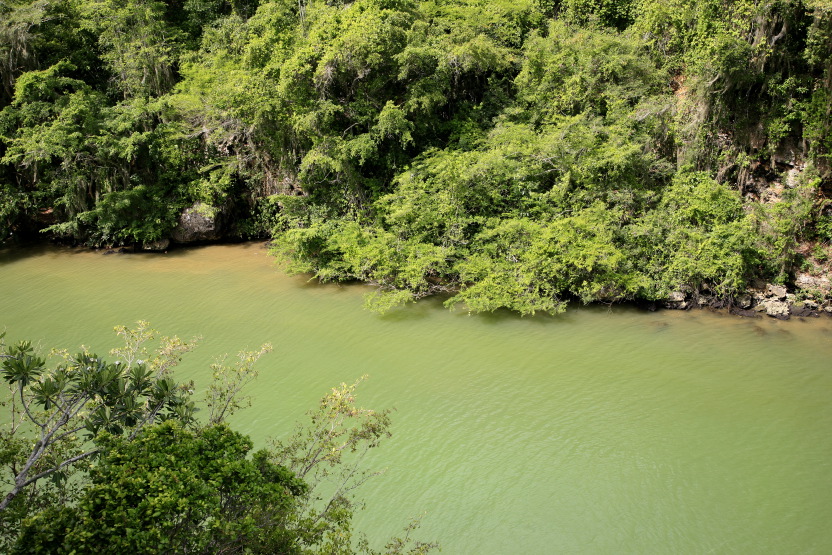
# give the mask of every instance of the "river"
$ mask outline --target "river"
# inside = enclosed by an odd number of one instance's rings
[[[426,300],[382,317],[361,309],[365,285],[319,285],[302,276],[285,277],[259,243],[202,247],[159,254],[122,255],[47,246],[0,252],[0,328],[5,325],[9,339],[30,338],[44,345],[76,349],[81,343],[102,354],[117,344],[112,326],[146,320],[163,333],[203,339],[176,372],[179,379],[194,379],[200,389],[208,385],[208,365],[217,355],[272,341],[276,350],[259,362],[260,376],[249,390],[253,406],[234,416],[231,424],[263,446],[267,437],[283,437],[329,387],[369,374],[359,391],[359,404],[374,408],[393,407],[393,437],[366,460],[370,466],[388,471],[365,485],[360,495],[368,504],[356,521],[376,546],[401,529],[411,517],[425,513],[418,537],[440,541],[444,553],[832,553],[832,402],[832,320],[747,319],[705,311],[649,313],[626,307],[579,307],[557,317],[521,318],[509,313],[473,315],[445,310],[437,300]]]

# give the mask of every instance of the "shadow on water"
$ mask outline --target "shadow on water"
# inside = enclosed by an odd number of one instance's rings
[[[100,249],[85,247],[77,247],[57,245],[49,243],[40,242],[26,245],[12,246],[7,246],[0,248],[0,265],[10,264],[23,261],[31,258],[46,257],[53,259],[57,259],[68,256],[76,255],[99,255],[103,256],[114,255],[124,256],[133,254],[146,256],[151,255],[165,256],[160,253],[134,253],[128,250],[112,249]]]
[[[183,245],[174,245],[162,252],[156,251],[145,251],[139,250],[123,252],[119,248],[111,249],[107,249],[107,252],[114,251],[119,254],[123,254],[134,255],[142,257],[164,257],[174,259],[189,257],[201,251],[217,249],[218,247],[232,249],[236,251],[241,249],[254,252],[262,251],[263,254],[269,254],[269,249],[267,243],[262,241],[249,241],[222,243],[207,243]]]
[[[57,258],[68,255],[83,255],[120,256],[135,257],[139,259],[166,259],[177,260],[192,256],[200,251],[225,246],[236,249],[244,248],[268,254],[268,248],[264,241],[255,241],[236,243],[223,243],[219,244],[211,243],[173,246],[169,249],[162,252],[156,251],[147,251],[127,247],[97,248],[91,247],[58,245],[45,241],[30,241],[25,243],[15,244],[0,244],[0,265],[16,262],[35,257],[46,256]]]
[[[763,336],[768,335],[768,331],[762,327],[758,325],[754,324],[751,328],[754,333],[758,336]]]
[[[21,262],[29,259],[43,257],[48,257],[52,259],[56,259],[70,255],[80,255],[96,251],[92,249],[80,247],[58,246],[48,243],[31,243],[33,244],[18,246],[5,246],[0,249],[0,266],[10,264]]]
[[[663,320],[658,321],[650,322],[650,327],[656,332],[660,332],[668,330],[670,327],[670,323]]]
[[[447,297],[434,296],[426,298],[394,308],[383,314],[378,315],[379,319],[385,322],[393,323],[408,322],[425,319],[440,310],[448,310],[442,305]]]
[[[554,315],[543,312],[539,312],[533,315],[522,315],[516,312],[503,308],[488,312],[474,313],[467,311],[463,305],[453,310],[457,317],[463,317],[474,318],[479,322],[487,325],[492,326],[523,322],[524,324],[540,326],[555,325],[565,325],[575,323],[578,317],[577,305],[570,304],[564,312]]]

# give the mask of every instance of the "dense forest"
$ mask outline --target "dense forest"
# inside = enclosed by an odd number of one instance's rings
[[[2,0],[0,8],[0,239],[43,235],[85,245],[165,249],[171,240],[269,238],[290,271],[309,272],[323,280],[363,280],[380,286],[368,303],[381,310],[438,292],[472,312],[507,308],[525,314],[561,311],[568,300],[611,302],[626,300],[738,303],[753,284],[801,285],[800,296],[823,303],[832,258],[832,172],[832,3],[828,0],[354,0],[166,0]],[[183,236],[182,225],[188,218],[211,223],[208,235]]]

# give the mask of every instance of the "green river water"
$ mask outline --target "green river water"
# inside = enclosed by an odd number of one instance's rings
[[[395,407],[393,437],[367,460],[370,467],[389,469],[361,490],[368,507],[356,520],[377,546],[416,516],[426,512],[418,538],[439,540],[445,553],[832,553],[832,320],[750,320],[703,311],[647,313],[626,307],[577,308],[557,317],[520,318],[511,314],[476,316],[444,310],[438,301],[424,301],[383,317],[361,309],[365,286],[322,286],[280,273],[260,243],[204,247],[161,254],[123,255],[49,247],[0,252],[0,328],[7,327],[9,339],[30,338],[48,346],[76,348],[83,343],[101,354],[118,344],[111,328],[145,318],[163,333],[204,338],[178,369],[177,377],[207,385],[209,362],[218,355],[272,341],[276,350],[259,363],[260,376],[250,390],[254,405],[235,416],[233,426],[263,444],[267,437],[282,436],[330,387],[369,374],[359,393],[360,405],[374,408]]]

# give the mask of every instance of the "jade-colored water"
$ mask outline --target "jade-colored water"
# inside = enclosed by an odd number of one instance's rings
[[[832,320],[789,321],[751,320],[705,312],[642,312],[626,308],[578,308],[558,317],[520,318],[510,314],[475,316],[444,310],[438,302],[423,302],[382,317],[361,309],[365,286],[321,286],[281,274],[260,244],[208,247],[160,254],[107,256],[95,252],[44,247],[0,253],[0,322],[12,339],[31,338],[47,346],[76,347],[82,343],[101,353],[118,344],[111,328],[145,318],[166,334],[202,335],[200,347],[181,365],[178,377],[207,384],[207,365],[215,356],[270,341],[277,348],[260,363],[261,375],[249,391],[254,405],[236,416],[232,424],[262,444],[267,437],[283,435],[329,387],[369,373],[358,400],[369,408],[395,407],[393,438],[366,462],[389,471],[362,488],[367,507],[356,522],[378,546],[419,513],[426,513],[419,537],[440,540],[444,553],[832,553]]]

